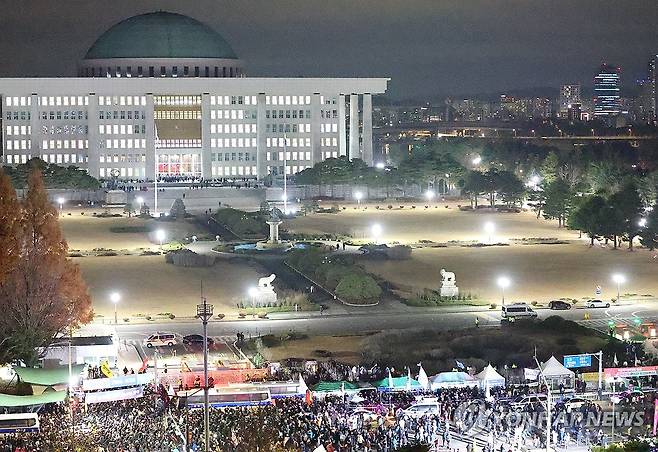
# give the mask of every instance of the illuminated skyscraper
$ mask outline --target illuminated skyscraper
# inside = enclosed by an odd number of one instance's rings
[[[560,87],[559,108],[559,112],[561,117],[566,117],[570,105],[575,104],[581,104],[581,88],[580,84],[565,84]]]
[[[593,99],[594,105],[594,115],[598,117],[606,117],[617,116],[621,112],[620,97],[620,80],[621,68],[604,63],[600,68],[594,79],[594,95]]]
[[[658,53],[649,61],[648,68],[648,76],[647,80],[648,84],[648,89],[650,93],[650,102],[649,102],[651,110],[650,113],[652,117],[654,122],[658,122]]]

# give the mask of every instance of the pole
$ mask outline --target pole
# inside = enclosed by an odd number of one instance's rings
[[[158,166],[157,151],[155,145],[154,148],[154,188],[155,192],[154,203],[154,213],[157,218],[158,206]]]
[[[288,214],[287,213],[287,137],[285,133],[284,134],[284,142],[283,140],[284,147],[283,145],[284,151],[284,167],[283,182],[284,186],[283,190],[284,194],[284,215]]]
[[[505,306],[505,288],[503,285],[502,290],[502,306]]]
[[[209,451],[209,404],[208,381],[208,360],[207,337],[207,326],[208,320],[206,316],[203,317],[203,331],[204,363],[204,426],[205,448],[205,452]],[[203,300],[204,310],[207,306],[205,297]]]
[[[620,300],[620,282],[617,282],[617,300],[615,301],[619,302]]]
[[[599,351],[598,354],[599,361],[598,378],[598,386],[599,398],[603,397],[602,396],[603,389],[602,385],[602,381],[603,355],[602,351]]]
[[[71,419],[71,445],[74,446],[75,430],[74,412],[73,401],[73,397],[71,385],[72,379],[72,328],[69,328],[68,354],[68,370],[69,382],[68,386],[69,390],[69,396],[70,398],[69,403]]]
[[[534,358],[540,372],[540,375],[547,389],[547,415],[546,438],[546,451],[549,452],[551,451],[550,447],[551,435],[551,408],[552,403],[551,396],[551,389],[544,375],[538,360],[535,353]]]
[[[612,406],[612,422],[611,439],[611,443],[614,443],[615,427],[615,411],[616,389],[616,378],[618,377],[614,377],[613,380],[613,394],[611,398]]]
[[[115,328],[118,324],[117,309],[117,302],[114,302],[114,312]]]

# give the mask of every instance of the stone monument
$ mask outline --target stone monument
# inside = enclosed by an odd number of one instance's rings
[[[277,302],[277,295],[274,290],[272,283],[276,277],[275,273],[267,277],[263,277],[259,279],[258,286],[252,295],[253,298],[252,303],[256,306],[261,306]]]
[[[284,250],[290,247],[290,243],[283,241],[279,238],[279,227],[282,222],[276,213],[272,212],[270,218],[266,222],[269,226],[269,238],[265,241],[258,241],[255,248],[262,251],[267,250],[275,251],[280,250]]]
[[[442,268],[440,272],[442,278],[442,282],[440,292],[441,297],[453,297],[458,296],[459,290],[456,284],[456,280],[454,272],[449,272]]]

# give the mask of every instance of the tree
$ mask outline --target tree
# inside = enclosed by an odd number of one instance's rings
[[[601,196],[595,195],[585,199],[574,209],[570,213],[568,219],[568,226],[573,229],[579,230],[588,234],[590,238],[590,245],[593,246],[594,240],[604,234],[603,216],[604,217],[607,205],[605,199]]]
[[[541,166],[540,172],[543,178],[544,182],[549,183],[556,179],[558,175],[560,165],[560,161],[555,151],[551,151],[544,160]]]
[[[19,360],[32,367],[38,359],[38,347],[47,347],[70,328],[89,322],[92,318],[91,301],[78,266],[67,257],[68,247],[59,228],[57,210],[49,203],[42,176],[38,169],[34,169],[28,179],[28,193],[20,208],[20,231],[17,235],[20,242],[19,259],[0,281],[0,304],[3,308],[3,315],[0,319],[0,337],[7,338],[3,347],[2,360],[8,362]],[[10,246],[15,237],[0,237],[0,249]],[[0,210],[0,216],[6,216],[6,212]],[[6,208],[6,202],[0,208]]]
[[[479,171],[470,171],[466,176],[463,191],[470,195],[472,207],[477,208],[478,204],[478,197],[487,192],[489,183],[487,176],[483,173]]]
[[[170,209],[170,215],[177,220],[184,220],[186,216],[186,208],[184,203],[181,198],[177,198],[173,203]]]
[[[515,205],[522,200],[525,192],[525,188],[523,182],[513,173],[509,171],[501,171],[491,173],[491,183],[494,188],[501,196],[504,202],[509,206]]]
[[[558,219],[558,227],[564,226],[572,206],[573,197],[574,195],[568,183],[563,178],[558,178],[550,182],[544,186],[543,194],[544,204],[543,208],[544,212],[544,218],[549,219]]]
[[[641,228],[639,233],[640,239],[641,244],[645,247],[652,251],[658,248],[658,203],[657,203],[646,218],[646,222],[645,226]]]
[[[638,223],[643,211],[643,203],[637,188],[634,183],[628,183],[619,191],[611,196],[608,201],[615,214],[618,219],[619,223],[618,227],[615,227],[616,235],[624,235],[629,242],[629,249],[633,250],[633,239],[639,232],[640,227]]]
[[[352,273],[342,278],[336,287],[336,295],[349,301],[359,302],[364,301],[368,301],[376,299],[381,295],[382,291],[381,289],[374,279],[370,275],[364,274]]]

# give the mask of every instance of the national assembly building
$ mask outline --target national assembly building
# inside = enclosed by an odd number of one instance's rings
[[[348,156],[373,164],[372,115],[372,95],[386,92],[388,78],[252,78],[246,76],[243,63],[223,37],[208,26],[187,16],[166,12],[154,12],[129,18],[115,25],[98,38],[79,65],[76,78],[0,78],[3,160],[6,165],[22,164],[34,157],[63,166],[72,165],[87,169],[90,175],[102,179],[152,180],[167,177],[206,179],[243,178],[261,179],[268,175],[293,174],[329,157]]]

